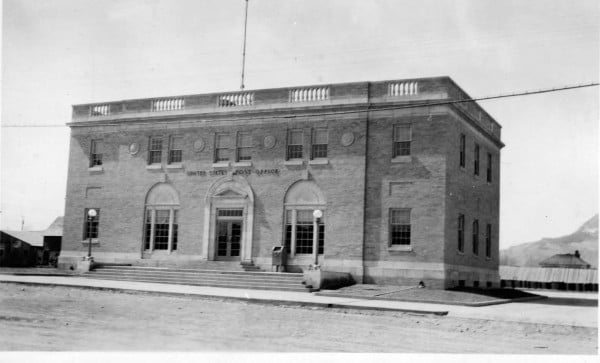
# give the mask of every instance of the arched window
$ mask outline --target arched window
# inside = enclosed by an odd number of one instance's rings
[[[324,254],[324,240],[325,234],[324,221],[325,217],[324,212],[326,204],[325,198],[316,183],[309,181],[299,181],[291,186],[286,194],[284,202],[285,208],[285,245],[286,249],[292,256],[296,254],[314,254],[314,243],[316,237],[318,254]],[[314,214],[315,210],[320,210],[322,214],[321,218],[316,218]]]
[[[144,251],[165,250],[169,252],[177,250],[178,219],[179,199],[176,191],[169,184],[161,183],[154,186],[149,192],[146,198],[145,209],[144,234]]]

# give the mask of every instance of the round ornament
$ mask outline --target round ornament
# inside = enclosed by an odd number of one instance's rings
[[[139,149],[139,144],[134,142],[130,144],[128,150],[129,148],[129,153],[132,155],[136,155],[138,153]]]
[[[195,141],[193,146],[195,151],[198,152],[202,151],[204,149],[205,145],[204,139],[200,138],[199,139]]]
[[[267,136],[266,135],[263,142],[265,147],[265,148],[270,149],[274,147],[276,143],[276,139],[274,136],[270,135]]]
[[[341,144],[344,146],[349,146],[354,142],[355,138],[353,132],[346,132],[342,135],[341,140]]]

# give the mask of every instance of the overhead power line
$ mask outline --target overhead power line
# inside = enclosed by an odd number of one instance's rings
[[[460,100],[425,102],[385,107],[374,109],[369,109],[368,111],[372,112],[391,110],[426,107],[453,104],[499,99],[533,95],[539,94],[556,92],[584,88],[595,87],[600,85],[597,81],[586,84],[572,85],[560,87],[550,88],[528,91],[513,93],[502,94],[490,96],[472,98]],[[322,116],[342,114],[361,113],[367,110],[346,110],[342,111],[318,112],[314,113],[297,115],[280,115],[267,117],[263,117],[264,119],[275,118],[290,118],[312,116]],[[38,125],[34,124],[12,125],[2,125],[3,128],[14,128],[21,127],[25,128],[46,127],[67,127],[63,124],[56,124]]]

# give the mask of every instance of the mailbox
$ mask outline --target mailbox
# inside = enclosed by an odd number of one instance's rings
[[[286,263],[286,258],[285,247],[283,246],[274,246],[272,250],[272,265],[275,266],[284,266]]]

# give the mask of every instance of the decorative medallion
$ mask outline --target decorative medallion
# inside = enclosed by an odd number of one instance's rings
[[[205,147],[205,143],[203,139],[201,138],[200,138],[195,141],[193,146],[195,151],[197,152],[201,152],[204,148]]]
[[[270,135],[266,136],[265,136],[263,143],[265,148],[270,149],[274,147],[276,143],[276,139],[274,136]]]
[[[344,146],[349,146],[354,142],[355,138],[353,132],[346,132],[342,135],[341,140],[341,144]]]
[[[138,153],[139,149],[139,144],[134,142],[130,144],[128,150],[129,148],[129,153],[132,155],[136,155]]]

